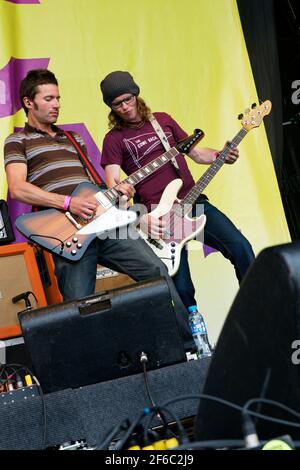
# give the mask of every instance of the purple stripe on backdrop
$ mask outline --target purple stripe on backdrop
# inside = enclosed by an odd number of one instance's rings
[[[11,58],[9,61],[0,71],[0,118],[9,116],[14,114],[21,109],[21,103],[19,99],[19,93],[20,83],[30,69],[47,68],[49,63],[49,58],[23,59]]]
[[[203,249],[204,257],[206,257],[210,254],[216,252],[217,252],[219,251],[209,246],[205,245],[203,245]]]
[[[5,0],[11,3],[18,4],[40,4],[40,0]]]
[[[73,124],[67,124],[59,125],[60,128],[76,132],[80,134],[85,142],[87,147],[88,153],[91,159],[93,164],[103,180],[104,180],[104,171],[100,165],[101,153],[91,135],[86,127],[84,123],[75,123]],[[32,208],[31,206],[12,199],[8,192],[7,199],[9,210],[10,215],[13,226],[16,219],[19,215],[26,213],[31,212]],[[16,239],[15,242],[16,243],[27,241],[18,231],[17,229],[14,230]],[[14,131],[17,132],[23,130],[20,128],[15,128]]]

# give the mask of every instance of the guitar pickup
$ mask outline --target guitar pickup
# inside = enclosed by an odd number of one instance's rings
[[[157,248],[161,250],[163,249],[163,245],[156,240],[152,239],[149,237],[148,236],[147,240],[149,243],[153,245]]]

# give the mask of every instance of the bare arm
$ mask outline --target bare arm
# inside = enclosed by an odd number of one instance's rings
[[[105,171],[106,183],[109,189],[110,188],[111,188],[119,183],[120,183],[120,175],[121,169],[120,165],[116,164],[110,164],[105,166]]]
[[[189,155],[196,163],[201,164],[211,164],[216,158],[219,152],[215,149],[207,148],[194,147],[189,153]],[[237,148],[232,148],[226,158],[225,162],[230,164],[235,162],[239,156],[239,152]],[[224,144],[224,150],[226,146],[230,144],[230,142],[226,142],[225,146]]]
[[[122,193],[130,200],[133,196],[135,192],[134,187],[128,183],[121,183],[120,180],[120,175],[121,169],[120,165],[116,164],[110,164],[105,166],[106,183],[108,188],[111,188],[117,185],[117,189]]]
[[[56,193],[52,193],[44,190],[26,181],[27,177],[27,168],[26,164],[20,163],[12,163],[6,166],[6,172],[9,190],[12,198],[28,204],[46,207],[51,207],[59,209],[63,209],[65,195],[61,195]],[[76,197],[72,197],[70,207],[71,212],[82,217],[86,218],[92,215],[98,204],[95,198],[93,196],[88,198]]]
[[[51,193],[41,189],[34,185],[26,181],[27,177],[27,168],[26,164],[20,163],[12,163],[6,166],[6,172],[9,190],[12,198],[28,204],[62,209],[65,196],[54,193]]]

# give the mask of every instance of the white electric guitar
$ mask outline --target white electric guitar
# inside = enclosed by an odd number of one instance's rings
[[[151,238],[140,229],[139,232],[155,253],[166,265],[170,276],[174,276],[179,268],[181,254],[181,250],[188,241],[194,239],[204,228],[206,217],[203,213],[198,217],[193,218],[191,215],[192,207],[196,202],[200,195],[223,165],[227,156],[230,151],[230,147],[226,147],[200,178],[195,185],[182,200],[177,199],[177,195],[183,183],[181,179],[176,179],[169,183],[165,189],[158,205],[155,210],[150,213],[151,216],[165,220],[167,229],[163,238],[155,239]],[[242,120],[242,128],[231,141],[232,147],[237,147],[250,130],[260,125],[264,117],[270,113],[271,109],[271,102],[267,100],[259,106],[252,105],[252,109],[246,110]]]

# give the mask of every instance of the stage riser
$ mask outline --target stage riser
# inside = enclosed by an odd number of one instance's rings
[[[134,375],[73,390],[69,389],[48,394],[44,396],[46,408],[46,447],[51,447],[70,441],[85,439],[90,446],[102,441],[113,427],[118,425],[123,419],[128,418],[132,421],[138,417],[146,406],[150,406],[144,382],[143,374]],[[0,439],[0,449],[38,449],[43,447],[44,420],[43,405],[40,395],[5,405],[0,402],[0,418],[1,422]],[[201,392],[209,364],[209,359],[205,359],[173,365],[149,372],[149,385],[154,401],[158,405],[170,399],[182,397],[186,395],[197,394]],[[179,418],[195,416],[198,405],[198,400],[185,400],[171,406],[170,410]]]

